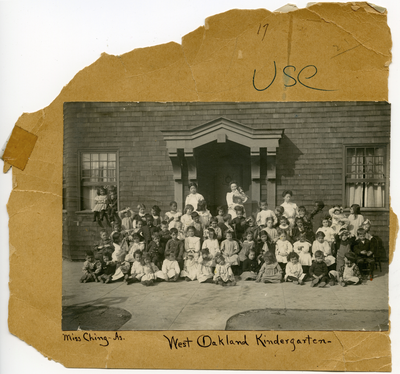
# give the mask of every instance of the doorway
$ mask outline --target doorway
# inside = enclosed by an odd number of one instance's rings
[[[251,175],[251,171],[250,148],[228,140],[223,143],[218,143],[214,141],[195,148],[195,156],[197,167],[197,172],[199,191],[204,197],[207,203],[208,208],[212,215],[216,215],[218,205],[226,205],[226,195],[230,190],[230,182],[235,180],[249,197],[249,204],[251,201],[250,195]]]

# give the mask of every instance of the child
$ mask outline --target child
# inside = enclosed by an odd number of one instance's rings
[[[175,282],[178,278],[180,274],[180,268],[178,263],[176,260],[175,252],[173,250],[166,252],[165,257],[166,257],[164,261],[163,260],[162,271],[164,273],[164,277],[166,281],[170,281]]]
[[[107,235],[107,233],[105,229],[101,229],[103,230],[100,230],[100,242],[94,245],[94,255],[97,260],[102,261],[104,253],[108,252],[113,254],[114,248],[111,241],[111,240]]]
[[[145,243],[140,241],[140,236],[137,234],[133,234],[132,237],[132,242],[129,248],[129,251],[125,258],[125,261],[133,262],[134,260],[134,253],[137,251],[141,251],[142,253],[145,249]]]
[[[328,267],[329,271],[337,269],[336,268],[336,261],[334,257],[332,255],[331,247],[325,239],[325,235],[322,231],[318,231],[316,235],[316,239],[313,243],[312,247],[312,251],[314,259],[315,259],[315,254],[318,250],[319,251],[323,252],[324,256],[324,261]]]
[[[190,226],[187,231],[187,235],[188,235],[185,239],[185,248],[184,259],[186,259],[188,254],[192,253],[195,259],[197,260],[200,250],[200,238],[194,235],[195,233],[195,228],[192,226]]]
[[[246,230],[247,228],[247,224],[246,220],[244,216],[244,209],[242,206],[238,205],[234,208],[236,215],[236,217],[231,221],[232,227],[233,225],[235,239],[239,241],[242,240],[243,234]]]
[[[237,242],[233,240],[233,236],[231,232],[227,232],[226,235],[226,240],[224,240],[221,244],[221,253],[223,256],[226,262],[227,263],[231,266],[236,266],[235,271],[239,265],[239,261],[238,257],[239,247]]]
[[[275,258],[273,254],[267,251],[264,256],[264,262],[256,278],[257,283],[261,282],[266,283],[280,283],[282,280],[282,270]]]
[[[330,245],[333,243],[334,239],[335,232],[329,225],[329,217],[325,217],[322,221],[322,227],[318,228],[317,232],[316,233],[318,236],[318,232],[323,232],[325,237],[325,239],[328,243]]]
[[[285,231],[281,231],[279,240],[276,243],[275,256],[277,261],[281,267],[283,273],[287,263],[287,257],[289,253],[293,251],[293,247],[291,243],[287,240],[287,235]]]
[[[280,222],[279,228],[276,230],[278,230],[278,234],[284,232],[285,232],[287,240],[291,242],[292,241],[292,237],[291,233],[292,229],[289,224],[289,220],[285,217],[281,217]]]
[[[151,209],[151,214],[153,217],[153,225],[156,227],[160,227],[161,225],[161,220],[160,216],[161,210],[159,206],[158,205],[154,205]]]
[[[125,208],[119,212],[119,216],[121,221],[121,229],[127,231],[134,229],[133,228],[133,221],[134,213],[131,208],[127,207],[128,208]]]
[[[312,279],[311,286],[312,287],[318,286],[322,288],[326,285],[329,280],[328,275],[328,268],[324,261],[324,256],[322,251],[316,251],[315,255],[315,260],[312,264],[309,270],[309,274]]]
[[[100,275],[102,269],[102,265],[100,261],[95,259],[94,255],[92,251],[87,251],[86,254],[86,260],[84,263],[82,271],[83,271],[83,275],[80,279],[80,283],[86,283],[92,281],[98,282],[97,276]]]
[[[98,277],[101,282],[103,283],[107,283],[111,282],[113,276],[116,270],[116,264],[113,260],[112,262],[111,254],[109,253],[105,253],[103,257],[102,274]]]
[[[178,239],[178,231],[175,227],[170,230],[171,235],[171,239],[167,242],[165,249],[165,253],[173,251],[175,255],[175,257],[178,263],[181,270],[183,269],[183,264],[184,246],[184,242]]]
[[[311,223],[312,227],[312,231],[314,231],[316,227],[318,227],[320,223],[325,216],[325,214],[323,210],[325,206],[325,205],[323,201],[315,201],[314,204],[314,208],[310,214]]]
[[[207,205],[205,200],[200,200],[198,203],[197,211],[199,215],[199,220],[203,227],[208,227],[212,216],[210,212],[207,208]]]
[[[261,228],[256,225],[255,224],[255,220],[253,216],[252,215],[246,220],[247,226],[247,227],[243,235],[244,238],[246,238],[248,233],[251,233],[255,242],[258,240],[260,231],[262,231],[259,229]]]
[[[142,262],[142,253],[140,250],[136,250],[134,254],[134,260],[131,267],[130,272],[130,276],[126,277],[125,278],[126,283],[128,284],[132,282],[136,282],[136,281],[140,282],[144,274],[144,270]]]
[[[353,204],[350,208],[350,214],[348,217],[349,225],[348,229],[353,236],[356,236],[358,228],[362,225],[364,221],[364,217],[360,213],[360,206],[357,204]]]
[[[260,203],[260,211],[257,215],[256,220],[257,225],[263,229],[266,225],[266,221],[269,217],[273,219],[273,224],[276,224],[278,220],[274,212],[273,211],[268,209],[268,205],[267,200],[261,200]]]
[[[137,226],[138,221],[142,221],[143,223],[143,227],[146,223],[146,214],[145,212],[146,208],[144,204],[140,204],[137,206],[138,212],[133,219],[133,228],[136,228]]]
[[[173,201],[171,201],[169,205],[170,207],[170,211],[165,213],[164,221],[167,221],[169,225],[169,229],[171,229],[173,226],[170,224],[174,221],[175,217],[179,217],[183,214],[177,209],[177,202]]]
[[[189,204],[185,206],[184,211],[185,214],[181,216],[182,227],[182,231],[185,232],[187,231],[187,228],[193,224],[193,220],[191,216],[191,214],[194,210],[193,206],[190,204]]]
[[[241,279],[245,281],[248,280],[255,280],[257,277],[258,272],[260,267],[256,258],[256,252],[254,248],[250,248],[248,254],[248,258],[247,258],[243,261]]]
[[[157,279],[165,280],[163,272],[159,270],[159,268],[151,261],[151,257],[149,253],[145,253],[147,254],[144,254],[142,259],[142,263],[144,274],[141,278],[141,284],[145,286],[152,286]]]
[[[184,278],[185,278],[186,281],[193,281],[197,279],[198,269],[198,265],[197,258],[195,258],[194,252],[190,252],[186,254],[186,259],[184,263],[184,269],[181,271],[180,276]]]
[[[357,239],[354,244],[353,249],[354,254],[355,252],[356,258],[356,262],[359,269],[362,270],[366,268],[368,269],[370,279],[373,279],[373,275],[375,267],[375,263],[374,254],[371,248],[371,244],[369,240],[365,237],[367,232],[362,228],[357,229]]]
[[[112,254],[112,261],[113,261],[118,265],[124,260],[127,253],[125,247],[126,249],[126,245],[122,245],[122,242],[126,243],[126,241],[122,239],[122,235],[118,232],[114,232],[116,233],[113,233],[111,238],[113,243],[114,251]]]
[[[180,218],[179,216],[175,216],[174,220],[169,224],[170,230],[175,227],[178,231],[178,239],[183,240],[184,240],[185,236],[185,234],[183,231],[183,226],[180,220]],[[165,220],[164,222],[166,222]]]
[[[305,226],[302,218],[296,218],[295,221],[295,227],[293,228],[292,237],[295,241],[298,241],[301,234],[305,234],[305,238],[311,243],[315,240],[315,236],[313,232],[309,229],[311,228]]]
[[[286,268],[286,273],[285,278],[286,282],[292,282],[299,285],[304,285],[304,279],[306,275],[303,271],[303,267],[299,261],[299,255],[295,252],[290,252],[287,258],[288,262]]]
[[[200,221],[200,218],[198,212],[194,211],[191,215],[193,220],[193,225],[191,226],[194,230],[194,235],[202,240],[203,238],[204,228]]]
[[[149,244],[146,250],[146,254],[147,252],[150,256],[152,264],[153,263],[159,268],[161,268],[162,263],[164,259],[164,250],[161,245],[160,242],[160,235],[157,231],[152,234],[152,240]]]
[[[216,217],[218,221],[218,224],[223,224],[225,220],[226,212],[226,208],[222,206],[218,206],[217,209],[217,213],[218,213]]]
[[[144,240],[147,248],[152,238],[153,233],[157,232],[158,230],[158,228],[154,227],[153,224],[153,217],[151,214],[147,213],[148,214],[145,214],[146,223],[147,224],[142,227],[142,235],[144,238]]]
[[[120,218],[118,214],[118,202],[117,197],[115,191],[111,190],[109,193],[107,210],[108,220],[112,223],[116,221],[120,222]]]
[[[94,200],[95,204],[92,210],[93,214],[93,222],[97,222],[99,226],[103,227],[102,222],[105,216],[107,220],[106,212],[107,212],[108,203],[108,199],[106,194],[106,190],[102,187],[101,187],[97,189],[97,195]]]
[[[308,230],[313,231],[312,228],[311,218],[306,209],[305,206],[299,206],[298,209],[298,219],[299,217],[302,221],[305,229],[308,231]]]
[[[212,228],[214,230],[216,239],[219,241],[221,241],[222,237],[222,231],[220,227],[218,225],[218,221],[216,217],[212,217],[210,221],[210,228]]]
[[[338,278],[339,284],[343,287],[350,285],[356,285],[361,283],[362,278],[358,267],[355,263],[356,259],[356,254],[350,252],[345,255],[345,262],[339,270],[338,274]]]
[[[236,283],[234,275],[232,271],[230,263],[226,262],[224,257],[222,254],[218,254],[215,259],[216,263],[216,268],[215,268],[213,280],[215,284],[218,284],[224,286],[232,286],[236,285]]]
[[[200,284],[201,283],[209,283],[213,281],[213,268],[215,267],[215,263],[214,256],[211,255],[209,249],[204,247],[201,251],[201,256],[199,257],[198,264],[198,271],[197,278]]]
[[[281,206],[277,206],[274,212],[277,220],[275,225],[275,228],[279,228],[280,224],[281,224],[281,220],[283,217],[286,219],[286,217],[284,217],[284,212],[284,208]]]
[[[266,231],[264,230],[262,230],[260,234],[260,240],[261,240],[258,244],[257,253],[259,254],[258,256],[258,260],[261,262],[263,262],[264,255],[268,252],[275,253],[273,252],[272,252],[272,248],[270,248],[270,244],[268,242],[268,235]]]
[[[354,243],[354,238],[349,236],[351,235],[350,234],[347,230],[343,229],[338,233],[336,240],[332,246],[332,253],[333,255],[336,259],[336,271],[340,271],[339,270],[344,264],[344,262],[345,254],[351,251],[351,249]]]
[[[250,232],[248,232],[242,244],[242,247],[240,251],[238,256],[241,263],[243,263],[248,257],[250,250],[254,250],[255,246],[255,243],[253,238],[253,234]]]
[[[375,259],[379,258],[380,259],[385,259],[386,257],[386,252],[382,242],[381,238],[375,235],[372,235],[370,231],[371,227],[371,223],[368,219],[363,222],[362,228],[365,230],[365,236],[370,242],[371,250],[373,253]]]
[[[233,227],[230,225],[231,217],[230,215],[225,215],[224,218],[224,223],[220,224],[219,225],[220,228],[222,233],[222,238],[226,238],[226,233],[229,232],[233,233],[234,231]]]
[[[220,252],[220,248],[218,240],[216,237],[214,229],[210,227],[208,230],[209,237],[203,242],[202,249],[207,249],[212,260],[216,255],[216,254]],[[215,267],[215,264],[211,265]]]
[[[307,234],[303,233],[299,235],[299,240],[294,243],[294,250],[299,256],[299,261],[302,266],[305,273],[308,273],[309,267],[310,267],[312,263],[311,252],[310,254],[311,245],[312,244],[307,241],[306,240],[306,235]]]
[[[274,221],[272,217],[266,219],[266,227],[262,230],[265,231],[267,233],[268,237],[268,242],[270,246],[272,251],[275,251],[275,247],[276,243],[279,239],[279,235],[277,230],[273,226]]]
[[[335,234],[338,234],[340,230],[340,228],[339,221],[344,218],[345,218],[345,215],[343,213],[343,208],[337,205],[330,209],[329,208],[329,213],[331,217],[332,222],[331,227],[334,230]]]

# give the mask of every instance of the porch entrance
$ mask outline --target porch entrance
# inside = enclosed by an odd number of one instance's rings
[[[217,207],[220,205],[226,205],[226,195],[230,190],[230,181],[236,181],[249,197],[247,205],[251,208],[251,193],[250,189],[251,181],[251,171],[250,148],[228,140],[224,143],[218,143],[214,141],[195,148],[194,153],[197,166],[197,178],[199,187],[199,191],[204,197],[207,203],[208,208],[213,215],[217,215]],[[246,211],[250,212],[247,208]]]

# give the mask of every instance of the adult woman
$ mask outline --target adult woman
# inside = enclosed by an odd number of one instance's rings
[[[230,184],[231,192],[227,192],[226,198],[228,209],[228,213],[231,217],[231,219],[233,219],[237,216],[236,212],[234,208],[239,205],[242,206],[247,200],[247,196],[246,196],[241,188],[236,185],[238,184],[234,181],[233,180]]]
[[[289,222],[291,228],[293,228],[295,223],[295,218],[297,217],[298,213],[298,208],[296,204],[292,202],[290,202],[291,199],[293,194],[291,190],[287,190],[283,191],[282,196],[284,199],[284,203],[280,204],[284,209],[284,215],[288,218]]]
[[[198,202],[201,200],[204,200],[204,198],[201,194],[197,193],[197,184],[193,182],[192,181],[189,185],[190,194],[186,197],[185,204],[185,206],[189,204],[193,206],[194,210],[196,211],[198,206]]]

